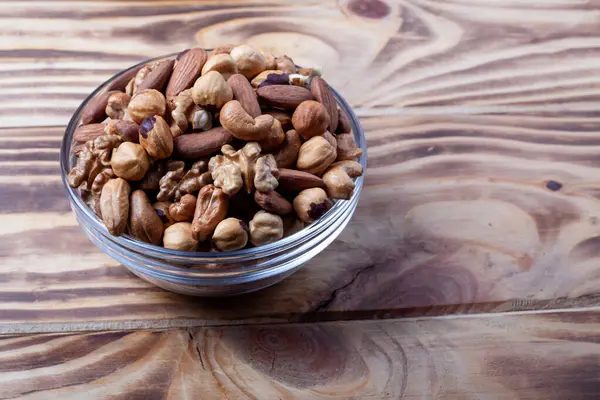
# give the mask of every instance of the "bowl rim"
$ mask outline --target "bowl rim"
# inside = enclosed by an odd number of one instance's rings
[[[74,157],[71,153],[73,141],[73,136],[81,117],[81,113],[91,100],[104,91],[110,84],[124,75],[139,67],[151,62],[175,57],[181,53],[177,52],[145,60],[119,72],[101,84],[87,96],[76,110],[68,123],[61,143],[60,156],[61,178],[70,200],[71,206],[82,212],[92,227],[108,239],[127,249],[162,258],[166,260],[214,263],[250,261],[284,251],[289,248],[299,245],[315,237],[345,212],[360,195],[363,184],[367,163],[367,148],[365,135],[356,115],[350,106],[340,94],[332,87],[332,91],[340,108],[349,118],[357,147],[361,148],[362,154],[358,162],[363,166],[363,175],[355,179],[355,190],[353,196],[347,200],[339,200],[319,219],[295,233],[270,244],[228,252],[192,252],[169,249],[140,241],[128,235],[116,236],[110,235],[104,224],[90,208],[86,205],[76,189],[70,187],[67,180],[71,161]],[[215,276],[225,271],[214,270]],[[172,267],[178,271],[181,267]]]

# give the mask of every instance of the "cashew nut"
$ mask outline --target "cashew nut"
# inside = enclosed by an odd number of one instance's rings
[[[261,115],[254,119],[245,111],[240,102],[235,99],[226,103],[221,110],[219,118],[222,126],[236,138],[247,141],[257,141],[266,138],[271,132],[274,118],[270,115]]]

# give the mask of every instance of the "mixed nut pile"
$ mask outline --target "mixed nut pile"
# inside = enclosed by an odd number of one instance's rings
[[[362,174],[362,166],[357,161],[363,152],[355,145],[348,116],[339,109],[331,90],[318,69],[298,68],[288,56],[275,57],[247,45],[218,47],[209,54],[200,47],[184,51],[175,59],[152,62],[112,82],[106,90],[91,100],[82,112],[81,122],[74,134],[73,152],[79,158],[68,176],[69,186],[80,189],[83,198],[102,220],[112,235],[128,234],[139,240],[172,249],[189,251],[210,250],[230,251],[271,243],[297,231],[322,216],[331,207],[333,199],[350,199],[354,189],[353,179]]]

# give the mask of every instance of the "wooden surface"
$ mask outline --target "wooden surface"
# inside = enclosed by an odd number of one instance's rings
[[[0,340],[0,398],[49,399],[112,398],[167,399],[420,399],[597,399],[600,394],[600,311],[586,311],[470,318],[374,321],[370,322],[266,325],[204,328],[155,332],[150,331],[39,335],[24,337],[10,337]]]
[[[7,398],[27,393],[32,398],[66,397],[88,392],[99,398],[127,393],[144,398],[180,398],[208,392],[208,398],[260,398],[266,392],[273,398],[396,398],[403,392],[405,398],[597,398],[600,284],[600,0],[462,0],[218,1],[0,1],[0,312],[0,334],[8,335],[0,343],[0,394]],[[64,127],[76,107],[97,86],[119,70],[145,59],[196,45],[208,47],[241,41],[293,57],[299,64],[324,66],[325,77],[346,97],[362,120],[369,148],[365,186],[356,214],[339,239],[292,277],[267,290],[239,298],[208,300],[171,294],[138,279],[91,244],[77,226],[60,181],[58,155]],[[420,317],[426,320],[393,320],[399,317]],[[147,387],[153,392],[135,392],[135,387]]]

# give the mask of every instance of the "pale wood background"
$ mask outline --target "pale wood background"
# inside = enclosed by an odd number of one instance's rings
[[[51,1],[0,1],[0,334],[43,334],[0,340],[0,398],[15,397],[30,387],[30,396],[67,398],[94,389],[98,397],[115,395],[140,382],[157,390],[156,398],[181,398],[186,389],[193,396],[203,384],[211,398],[251,398],[266,389],[275,398],[349,398],[397,398],[402,391],[405,398],[596,398],[600,395],[598,369],[600,261],[600,1],[573,0],[239,1]],[[143,282],[94,247],[77,227],[59,177],[58,152],[64,126],[77,106],[98,85],[118,71],[144,59],[198,45],[207,47],[242,41],[292,57],[303,65],[323,65],[326,77],[353,105],[366,131],[369,149],[366,183],[356,215],[339,239],[292,277],[274,287],[241,299],[201,300],[168,293]],[[253,354],[254,345],[231,344],[259,329],[258,322],[278,332],[325,332],[321,346],[348,349],[352,361],[338,359],[335,351],[325,364],[285,362],[265,367],[273,350]],[[406,321],[327,323],[321,321],[406,317],[426,317],[423,323]],[[206,339],[211,347],[212,367],[192,347]],[[111,369],[116,361],[137,371],[122,376]],[[401,350],[408,359],[409,372],[389,366],[401,362]],[[320,384],[288,380],[297,373]],[[92,382],[115,382],[113,393]],[[549,179],[563,185],[557,192],[547,188]],[[537,310],[558,310],[562,312],[536,315]],[[69,332],[68,336],[45,336],[50,332]],[[502,313],[525,310],[519,317]],[[458,315],[492,313],[474,318]],[[81,331],[113,330],[102,334]],[[282,345],[277,336],[270,346]]]

